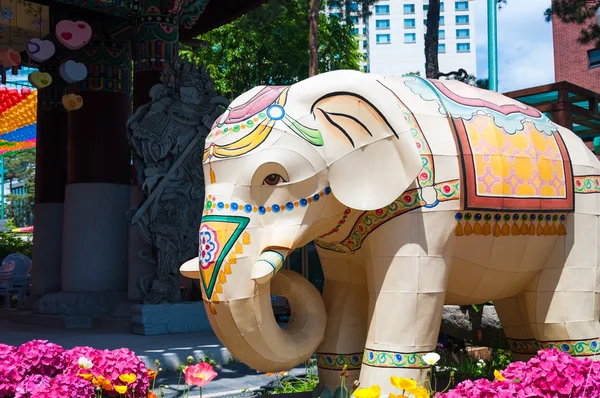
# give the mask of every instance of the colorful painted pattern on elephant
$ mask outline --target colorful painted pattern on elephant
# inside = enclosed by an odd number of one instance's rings
[[[456,236],[482,235],[486,236],[491,234],[495,237],[527,235],[532,236],[562,236],[567,234],[565,224],[567,217],[563,214],[498,213],[484,213],[463,211],[456,213],[455,218],[457,222],[455,233]]]
[[[362,213],[353,226],[351,231],[347,237],[338,242],[327,242],[321,239],[315,240],[315,244],[324,249],[331,250],[343,253],[353,252],[360,249],[365,238],[372,232],[386,222],[409,211],[419,208],[424,207],[427,203],[421,199],[421,190],[418,188],[407,191],[399,198],[391,204],[386,207],[372,211],[367,211]],[[440,183],[434,185],[439,202],[453,200],[458,200],[460,191],[458,179],[446,182]]]
[[[510,134],[494,123],[494,119],[489,115],[475,115],[469,120],[453,118],[453,127],[461,152],[462,170],[466,193],[463,201],[465,209],[497,209],[525,211],[529,210],[564,211],[572,211],[574,206],[573,195],[573,177],[570,159],[563,140],[557,131],[549,135],[536,129],[533,123],[526,121],[523,129]]]
[[[244,231],[249,222],[249,218],[237,216],[221,216],[210,215],[202,217],[199,233],[199,260],[201,281],[206,300],[217,300],[216,294],[222,293],[222,285],[227,281],[227,275],[232,274],[231,265],[236,263],[236,255],[243,254],[243,246],[251,244],[249,233]]]
[[[600,176],[589,175],[587,176],[576,176],[574,186],[576,193],[581,194],[585,194],[600,193]]]
[[[360,369],[363,358],[363,353],[339,354],[317,353],[317,366],[322,369],[339,371],[343,370],[345,365],[347,370],[355,370]]]
[[[510,348],[512,352],[517,354],[534,355],[540,350],[544,349],[555,348],[572,356],[592,356],[600,354],[600,339],[594,338],[596,339],[580,340],[552,341],[543,341],[541,342],[534,339],[507,339]]]
[[[243,155],[255,149],[266,140],[277,122],[281,122],[288,129],[314,146],[323,146],[323,139],[320,131],[307,127],[300,123],[285,111],[285,106],[288,96],[289,86],[268,86],[259,91],[256,95],[244,103],[228,109],[213,125],[211,131],[206,140],[206,147],[203,158],[203,163],[217,159],[229,158]],[[219,139],[232,133],[243,135],[239,139],[233,142],[221,145],[216,143]]]
[[[429,352],[411,353],[405,353],[365,349],[363,357],[363,364],[373,367],[388,368],[427,368],[431,366],[422,358]]]
[[[311,196],[296,201],[279,204],[273,204],[262,206],[258,206],[249,203],[222,201],[216,197],[211,195],[207,196],[204,208],[204,214],[213,214],[214,212],[227,211],[251,214],[252,213],[262,215],[269,213],[291,212],[296,209],[306,207],[313,203],[318,202],[322,197],[330,195],[331,191],[330,187],[325,187],[325,188]]]

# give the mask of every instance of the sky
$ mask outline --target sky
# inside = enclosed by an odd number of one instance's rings
[[[499,92],[506,92],[554,82],[554,69],[552,31],[551,23],[545,21],[543,13],[550,4],[551,0],[507,0],[507,4],[498,11],[498,48]],[[476,34],[477,56],[477,78],[484,78],[488,77],[487,34],[487,0],[474,0],[476,4]]]

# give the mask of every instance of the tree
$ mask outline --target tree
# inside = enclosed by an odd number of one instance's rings
[[[588,44],[595,41],[596,46],[600,48],[600,28],[596,23],[595,15],[600,5],[600,0],[554,0],[549,8],[545,12],[545,17],[548,22],[552,21],[553,16],[557,16],[562,22],[569,23],[575,23],[582,26],[578,41],[583,44]]]
[[[188,47],[182,47],[182,54],[191,56],[204,64],[215,82],[215,88],[219,94],[229,98],[233,98],[257,85],[288,85],[308,77],[310,72],[305,58],[309,51],[308,0],[272,0],[257,9],[232,22],[197,38],[208,44],[202,48],[192,49]],[[356,38],[352,33],[352,27],[336,17],[320,14],[319,33],[322,39],[319,49],[320,56],[318,68],[319,72],[323,72],[336,69],[359,69],[360,55]]]
[[[309,56],[309,76],[313,76],[317,74],[317,66],[319,63],[319,54],[317,49],[320,48],[319,41],[319,34],[320,30],[318,22],[320,23],[320,18],[316,17],[321,9],[323,2],[322,0],[310,0],[309,25],[309,45],[310,49]],[[371,14],[370,10],[372,5],[376,4],[379,0],[326,0],[327,7],[336,7],[339,11],[340,17],[348,26],[353,26],[352,16],[365,18]]]
[[[440,0],[429,0],[426,23],[427,27],[427,30],[425,38],[425,50],[426,72],[426,77],[436,79],[440,76],[440,72],[438,58],[439,30],[440,10]],[[505,5],[507,0],[497,0],[497,4],[501,8],[504,3]]]
[[[8,155],[4,157],[5,167],[8,171],[5,175],[5,184],[8,184],[12,192],[13,186],[18,182],[23,182],[24,194],[9,194],[5,196],[5,218],[11,218],[17,227],[21,227],[28,226],[33,224],[33,210],[35,198],[35,182],[36,154],[35,150],[29,150]]]

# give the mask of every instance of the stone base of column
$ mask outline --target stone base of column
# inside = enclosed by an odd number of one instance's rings
[[[47,293],[56,292],[60,291],[61,277],[62,247],[63,225],[63,203],[37,203],[34,208],[35,230],[34,229],[33,250],[32,257],[35,258],[35,263],[32,269],[32,296],[41,296]]]
[[[82,303],[95,301],[95,297],[109,297],[124,296],[126,300],[128,269],[128,237],[129,227],[126,216],[130,203],[130,185],[103,183],[75,183],[66,186],[63,231],[63,256],[61,278],[63,292],[79,293],[86,292],[90,293],[89,300],[82,299]]]
[[[145,335],[157,335],[209,331],[213,331],[205,311],[204,303],[200,301],[197,302],[172,303],[149,305],[138,304],[133,306],[131,319],[132,323],[132,332],[136,334]]]
[[[100,316],[111,316],[120,304],[127,301],[127,296],[126,292],[59,292],[45,295],[39,298],[33,306],[33,311],[38,314],[57,315],[77,315]]]
[[[140,301],[144,298],[138,287],[138,283],[141,277],[145,275],[153,275],[156,271],[156,265],[140,258],[139,254],[142,250],[151,253],[153,247],[143,239],[140,230],[138,226],[129,224],[129,231],[128,266],[128,296],[129,300]],[[144,197],[138,185],[131,186],[131,208],[135,210],[142,202]]]

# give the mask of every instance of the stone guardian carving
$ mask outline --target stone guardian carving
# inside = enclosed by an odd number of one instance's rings
[[[170,303],[181,301],[179,265],[198,254],[198,234],[204,197],[204,184],[202,168],[204,141],[213,123],[230,101],[216,95],[213,82],[205,68],[186,59],[179,58],[162,71],[161,82],[153,87],[150,92],[151,102],[140,107],[127,122],[128,137],[134,152],[134,163],[139,184],[145,199],[139,207],[130,209],[128,218],[132,224],[138,226],[145,241],[152,245],[152,252],[140,251],[139,257],[156,265],[156,273],[142,276],[137,282],[145,304]]]

